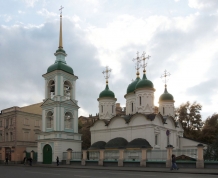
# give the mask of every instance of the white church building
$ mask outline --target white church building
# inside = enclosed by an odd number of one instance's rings
[[[38,162],[46,164],[51,164],[52,162],[56,162],[56,158],[59,157],[60,162],[63,158],[63,153],[70,149],[74,151],[81,151],[81,136],[78,132],[78,111],[79,107],[75,98],[76,85],[76,81],[78,77],[74,75],[73,69],[66,64],[65,58],[67,55],[63,48],[62,39],[62,15],[60,15],[60,30],[59,45],[58,49],[55,54],[56,58],[55,63],[50,66],[47,70],[47,73],[43,75],[45,82],[45,97],[44,101],[42,105],[42,132],[38,136]]]
[[[166,83],[163,94],[159,98],[159,103],[158,112],[155,112],[154,99],[154,95],[155,89],[152,81],[148,80],[146,76],[146,71],[145,69],[146,65],[145,61],[148,57],[143,56],[136,58],[137,62],[136,67],[137,71],[136,78],[133,82],[128,85],[126,94],[124,96],[126,100],[126,115],[116,115],[115,110],[116,100],[114,92],[109,89],[108,78],[107,74],[111,71],[106,68],[106,87],[100,94],[98,99],[99,105],[99,120],[94,123],[90,128],[91,134],[91,146],[88,151],[104,149],[106,150],[115,149],[137,149],[146,148],[155,150],[165,150],[168,145],[172,146],[176,149],[195,149],[198,142],[183,138],[183,133],[184,131],[181,123],[176,121],[175,116],[174,97],[168,92]],[[140,60],[143,60],[143,75],[140,79],[139,68],[140,70]]]

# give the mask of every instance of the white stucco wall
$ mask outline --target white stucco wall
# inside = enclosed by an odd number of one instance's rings
[[[171,118],[167,120],[167,124],[163,124],[161,117],[158,115],[156,115],[156,118],[152,121],[145,117],[144,115],[140,114],[135,114],[131,119],[129,123],[126,123],[126,122],[123,118],[119,117],[114,117],[110,122],[108,126],[105,126],[105,122],[101,120],[97,121],[90,129],[91,133],[91,144],[92,144],[98,141],[103,141],[107,142],[112,139],[117,137],[121,137],[126,139],[129,142],[137,138],[143,138],[147,140],[154,149],[165,149],[167,145],[167,140],[166,131],[169,130],[170,132],[169,140],[170,144],[174,146],[175,148],[179,148],[179,144],[176,143],[179,141],[177,141],[179,134],[183,133],[183,131],[182,127],[178,128],[175,127],[175,123],[174,122]],[[156,133],[158,136],[158,143],[156,146],[155,141],[155,137]]]

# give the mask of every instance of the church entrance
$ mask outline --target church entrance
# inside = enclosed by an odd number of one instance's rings
[[[46,144],[43,149],[43,164],[51,164],[52,162],[52,149],[50,145]]]

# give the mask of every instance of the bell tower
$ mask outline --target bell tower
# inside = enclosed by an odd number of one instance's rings
[[[57,155],[61,162],[63,154],[69,148],[75,151],[81,151],[81,136],[78,132],[78,112],[79,106],[77,105],[78,101],[76,99],[76,81],[78,78],[74,73],[73,69],[67,65],[65,58],[67,55],[63,48],[62,31],[62,11],[63,7],[61,7],[60,20],[59,46],[55,53],[56,58],[55,63],[48,67],[47,73],[43,75],[45,82],[45,97],[44,101],[42,105],[42,133],[38,137],[38,161],[44,163],[49,159],[44,157],[49,154],[43,153],[47,150],[51,150],[52,152],[50,161],[55,162],[56,160]]]

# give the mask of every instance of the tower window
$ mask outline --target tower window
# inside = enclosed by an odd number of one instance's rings
[[[113,110],[114,106],[112,105],[112,114],[114,111],[113,112],[114,108]]]
[[[155,145],[158,145],[158,135],[155,135]]]
[[[66,99],[70,99],[71,97],[71,92],[72,88],[70,82],[66,81],[64,83],[64,97],[65,95]]]
[[[141,107],[141,95],[139,98],[139,103]]]
[[[163,106],[163,116],[165,113],[165,108]]]
[[[65,114],[65,128],[68,129],[72,129],[73,127],[72,128],[73,121],[73,117],[72,113],[68,112],[66,113]]]
[[[132,113],[133,111],[133,102],[132,104]]]
[[[103,114],[103,105],[101,105],[101,110]]]

